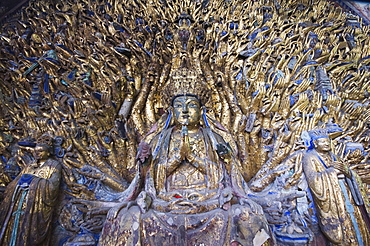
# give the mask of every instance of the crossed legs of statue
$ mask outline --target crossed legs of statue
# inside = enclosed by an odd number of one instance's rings
[[[175,214],[159,212],[152,209],[145,213],[141,213],[139,206],[133,206],[126,210],[122,210],[114,221],[107,221],[104,226],[99,245],[113,245],[111,246],[126,245],[132,246],[141,245],[165,246],[182,245],[210,245],[214,246],[235,245],[268,245],[269,231],[264,215],[258,212],[252,212],[250,208],[240,205],[233,205],[227,210],[219,208],[200,214]]]

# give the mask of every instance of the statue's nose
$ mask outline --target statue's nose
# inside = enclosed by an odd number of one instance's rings
[[[188,107],[185,105],[183,105],[182,109],[182,113],[188,113]]]

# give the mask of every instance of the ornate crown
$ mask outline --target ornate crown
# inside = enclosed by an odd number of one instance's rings
[[[202,76],[195,70],[184,67],[181,67],[171,72],[170,77],[164,87],[162,96],[164,103],[164,105],[169,106],[173,98],[177,96],[186,95],[191,95],[195,96],[200,100],[203,105],[209,100],[210,96],[210,91],[205,81],[203,76]]]

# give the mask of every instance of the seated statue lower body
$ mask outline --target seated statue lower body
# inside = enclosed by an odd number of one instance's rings
[[[134,246],[144,245],[159,246],[221,246],[248,245],[252,246],[269,245],[270,237],[269,228],[267,222],[263,213],[253,212],[251,208],[242,205],[234,204],[227,211],[221,208],[217,208],[203,213],[191,214],[166,213],[150,209],[145,213],[141,212],[139,207],[135,205],[126,210],[122,210],[114,221],[106,221],[104,225],[99,245],[108,245],[117,246],[121,245]]]

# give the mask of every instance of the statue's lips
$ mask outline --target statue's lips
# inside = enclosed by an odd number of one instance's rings
[[[331,150],[330,146],[322,146],[322,148],[321,146],[322,150],[326,151],[330,151]]]

